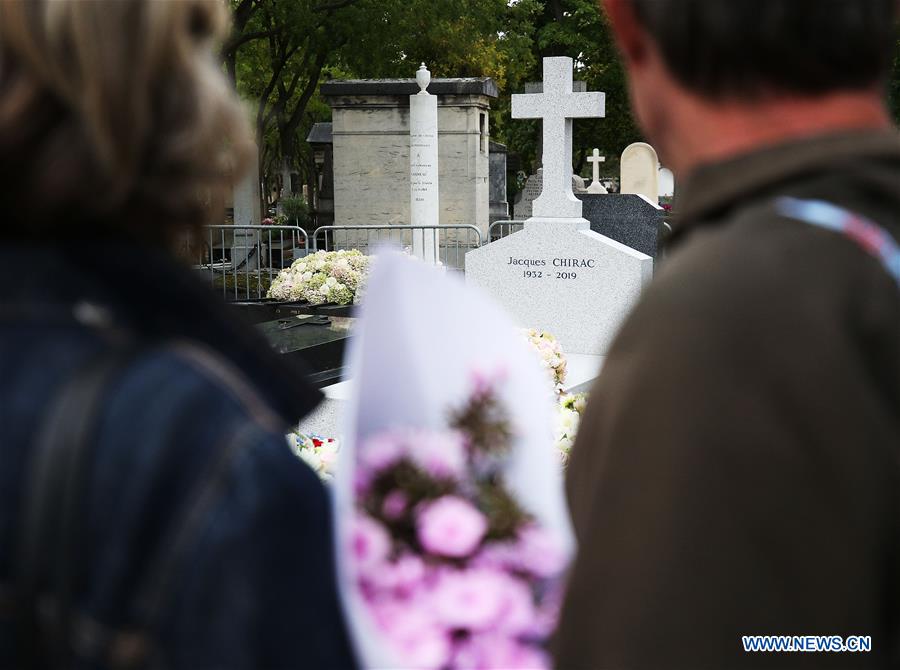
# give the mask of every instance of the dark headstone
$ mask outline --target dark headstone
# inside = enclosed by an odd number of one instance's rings
[[[489,186],[490,223],[500,220],[507,220],[509,216],[509,205],[507,199],[507,149],[505,145],[491,141],[490,145]]]
[[[334,211],[333,124],[321,122],[313,125],[307,140],[313,150],[314,161],[320,186],[318,193],[310,194],[314,220],[314,227],[334,225]]]
[[[298,316],[286,316],[276,320],[257,324],[257,328],[277,352],[286,357],[299,359],[306,367],[310,374],[310,381],[320,386],[325,386],[339,381],[341,376],[345,346],[349,338],[352,319],[319,315],[300,315]]]
[[[333,124],[329,122],[320,122],[314,124],[309,133],[306,141],[311,144],[333,144]]]
[[[523,189],[519,192],[514,204],[514,216],[516,219],[523,220],[531,217],[533,210],[533,202],[541,195],[543,187],[543,170],[539,169],[537,173],[528,177]]]
[[[662,208],[655,207],[639,195],[603,194],[577,194],[578,198],[583,201],[583,217],[590,221],[592,230],[654,258],[657,258],[657,249],[660,226],[663,224],[665,212]]]

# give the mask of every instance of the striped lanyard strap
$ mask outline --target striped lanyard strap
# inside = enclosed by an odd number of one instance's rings
[[[893,237],[877,224],[859,215],[824,201],[816,200],[805,200],[787,197],[777,199],[776,206],[780,215],[797,220],[844,235],[855,242],[882,262],[887,271],[895,280],[900,288],[900,247]]]

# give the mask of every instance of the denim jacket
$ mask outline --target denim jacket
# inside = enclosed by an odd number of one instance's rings
[[[21,530],[22,501],[35,440],[51,400],[79,368],[122,336],[140,341],[139,352],[106,390],[96,432],[79,558],[87,568],[73,599],[82,626],[73,632],[79,667],[113,667],[121,634],[138,631],[150,665],[174,668],[305,668],[342,670],[355,667],[337,593],[329,499],[316,475],[290,453],[283,434],[317,403],[320,395],[303,381],[303,371],[280,359],[253,330],[235,322],[225,306],[186,269],[162,253],[123,244],[98,242],[67,246],[6,245],[0,249],[0,263],[6,280],[0,287],[0,594],[14,587],[16,546]],[[0,668],[13,667],[17,653],[8,600],[0,600]],[[56,557],[47,556],[48,571]]]

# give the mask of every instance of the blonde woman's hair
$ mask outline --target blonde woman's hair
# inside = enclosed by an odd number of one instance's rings
[[[252,156],[252,145],[244,113],[216,58],[215,46],[230,26],[225,0],[0,0],[0,229],[6,234],[44,239],[48,236],[118,234],[159,243],[171,243],[182,230],[206,223],[214,205],[222,206],[224,193]]]

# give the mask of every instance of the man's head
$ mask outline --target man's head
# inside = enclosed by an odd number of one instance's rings
[[[896,26],[898,0],[605,0],[605,5],[628,69],[634,108],[650,140],[665,145],[670,127],[663,115],[683,98],[694,106],[722,110],[761,107],[778,100],[821,100],[830,96],[883,96],[884,84],[892,62],[897,37]]]

